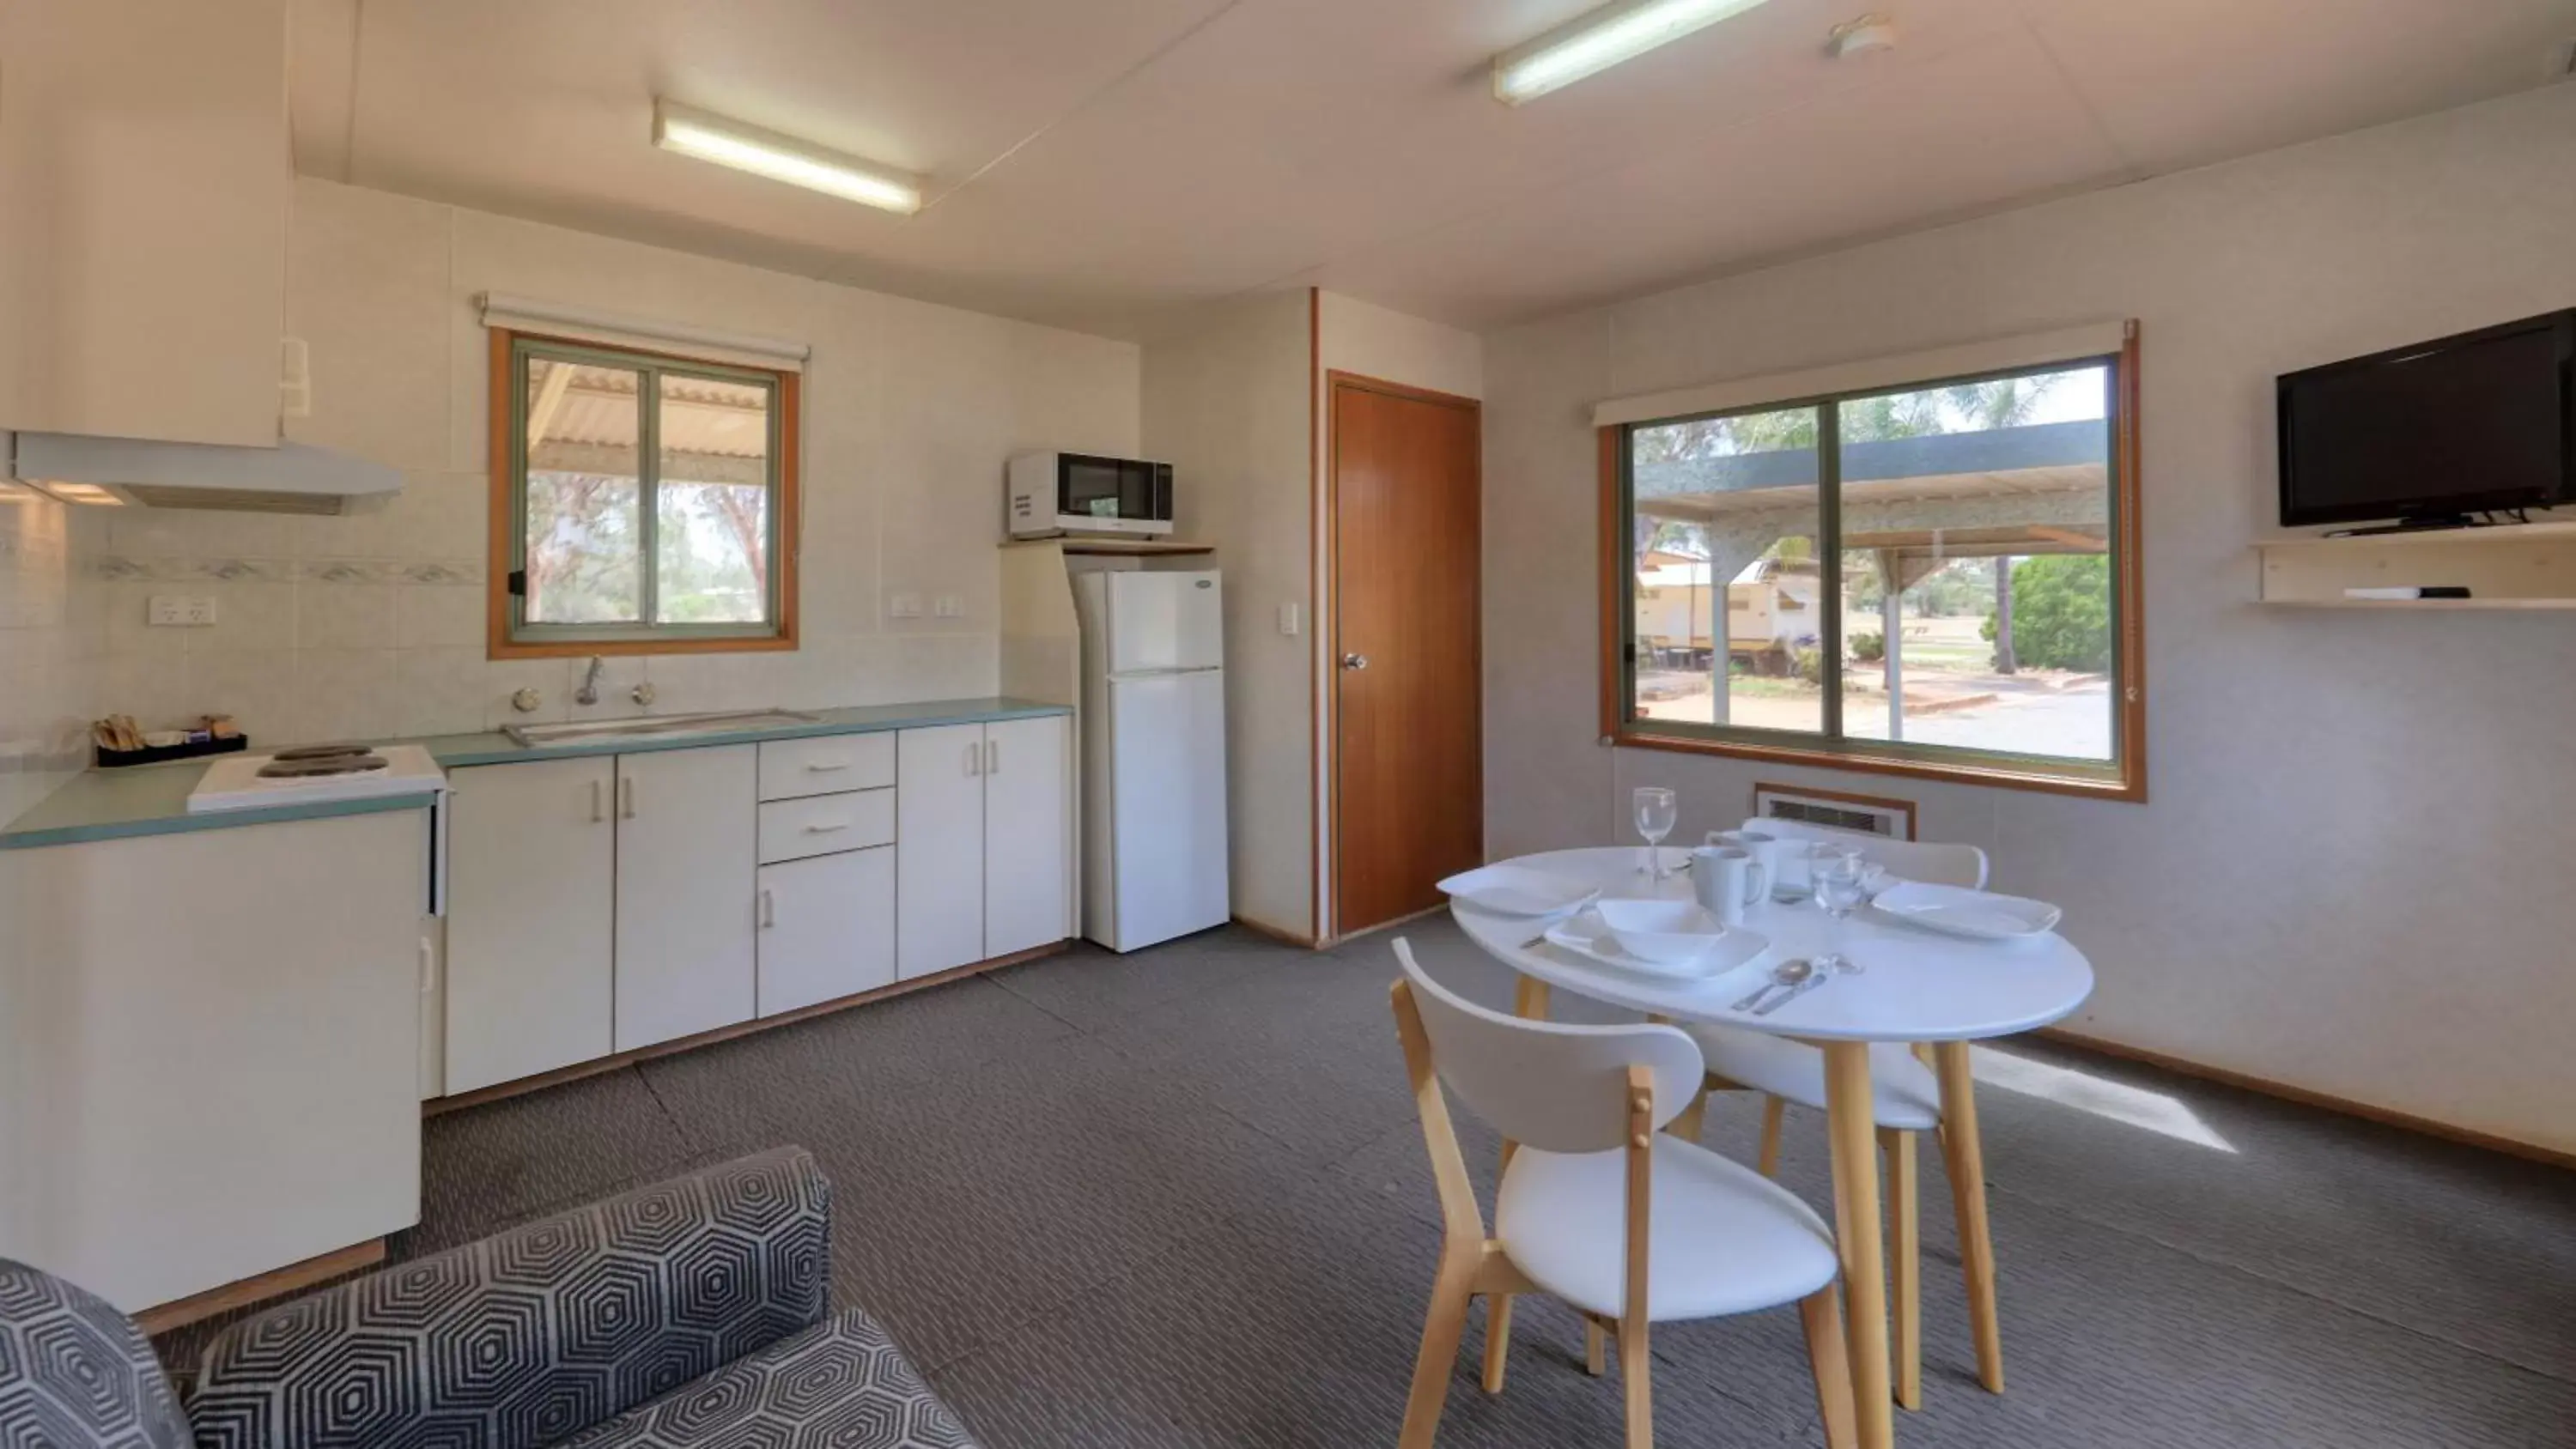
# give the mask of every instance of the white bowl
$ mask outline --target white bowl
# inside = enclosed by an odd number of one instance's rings
[[[1641,960],[1663,964],[1677,964],[1695,959],[1707,951],[1726,930],[1722,922],[1695,902],[1658,900],[1604,900],[1593,907],[1622,949]]]

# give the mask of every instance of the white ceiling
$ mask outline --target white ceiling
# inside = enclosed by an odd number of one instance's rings
[[[1516,110],[1489,99],[1486,58],[1596,4],[1593,0],[332,0],[295,0],[292,99],[300,171],[1111,335],[1148,335],[1198,303],[1270,287],[1315,284],[1465,327],[1505,323],[2088,186],[2115,183],[2548,83],[2576,36],[2576,0],[1780,0]],[[930,207],[901,219],[655,150],[648,138],[657,93],[932,177]],[[1872,7],[1898,20],[1897,51],[1838,63],[1823,48],[1831,26]]]

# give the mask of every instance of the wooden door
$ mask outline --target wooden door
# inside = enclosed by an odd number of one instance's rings
[[[754,1018],[756,992],[754,905],[757,850],[757,750],[756,745],[729,745],[618,756],[615,1045],[620,1053]]]
[[[1480,663],[1480,412],[1475,402],[1337,374],[1331,378],[1330,497],[1333,630],[1333,931],[1348,934],[1438,905],[1437,881],[1482,861]]]
[[[463,1093],[608,1055],[613,1051],[613,921],[615,843],[611,805],[616,763],[609,757],[576,757],[449,770],[449,889],[444,986],[446,1017],[445,1092]]]
[[[1069,933],[1068,728],[1063,717],[1039,717],[986,724],[984,911],[983,951],[990,958],[1064,941]]]
[[[908,980],[984,959],[984,819],[985,726],[971,724],[902,730],[897,747],[897,962],[899,977]]]

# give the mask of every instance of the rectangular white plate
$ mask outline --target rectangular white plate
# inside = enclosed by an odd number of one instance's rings
[[[2046,902],[1952,886],[1903,880],[1878,894],[1870,904],[1882,915],[1939,932],[1973,939],[2008,940],[2039,936],[2053,930],[2063,916],[2060,908]]]
[[[1601,893],[1597,889],[1556,875],[1512,864],[1493,864],[1440,880],[1438,888],[1455,899],[1497,914],[1533,918],[1562,916],[1586,906]]]
[[[1677,980],[1701,980],[1717,976],[1753,959],[1769,947],[1768,938],[1742,927],[1728,927],[1699,958],[1685,963],[1649,962],[1624,952],[1596,912],[1584,911],[1547,929],[1545,940],[1551,944],[1604,965],[1644,975]]]

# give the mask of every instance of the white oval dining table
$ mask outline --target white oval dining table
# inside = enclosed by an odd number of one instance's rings
[[[2073,1013],[2093,990],[2093,970],[2083,954],[2055,932],[2008,942],[1946,936],[1860,911],[1838,924],[1810,903],[1761,902],[1749,909],[1743,926],[1769,940],[1759,955],[1710,978],[1678,981],[1601,963],[1543,940],[1545,923],[1452,901],[1452,915],[1469,939],[1525,978],[1518,1005],[1524,1015],[1544,1015],[1549,987],[1678,1022],[1715,1023],[1810,1042],[1824,1049],[1837,1230],[1850,1309],[1846,1321],[1858,1429],[1866,1449],[1890,1449],[1894,1441],[1885,1267],[1869,1046],[1877,1042],[1929,1045],[1941,1088],[1946,1156],[1959,1208],[1962,1259],[1967,1272],[1982,1382],[2001,1392],[2000,1333],[1995,1321],[1992,1259],[1967,1043],[2046,1026]],[[1660,882],[1649,879],[1639,847],[1593,847],[1528,855],[1508,863],[1597,887],[1605,897],[1688,899],[1692,891],[1686,871],[1672,869]],[[1764,1017],[1733,1009],[1783,960],[1819,957],[1830,948],[1863,968],[1836,976]],[[1686,852],[1666,848],[1667,863],[1686,860]]]

